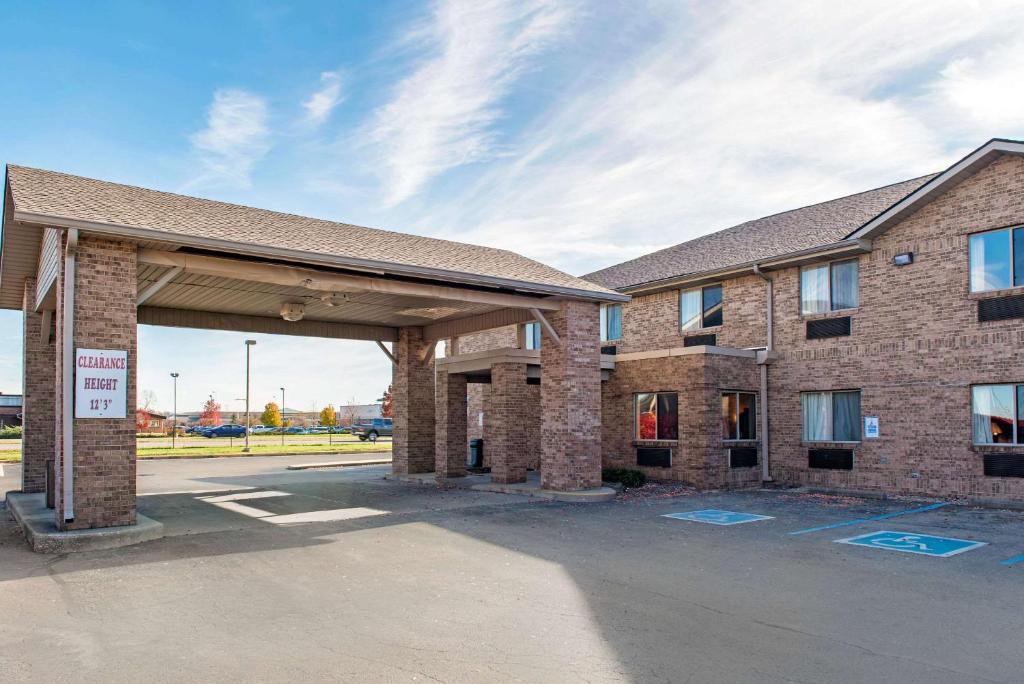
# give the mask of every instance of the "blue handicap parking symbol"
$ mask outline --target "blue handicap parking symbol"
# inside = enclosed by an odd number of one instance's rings
[[[890,531],[881,531],[834,541],[841,543],[939,557],[949,557],[986,545],[982,542],[904,532]]]
[[[667,514],[663,516],[676,519],[700,522],[718,525],[732,525],[770,519],[771,516],[760,515],[713,509],[705,509],[696,511]]]

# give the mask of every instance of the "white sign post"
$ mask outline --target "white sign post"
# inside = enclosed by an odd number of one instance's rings
[[[879,439],[879,418],[876,416],[864,416],[864,439]]]
[[[127,418],[127,351],[87,349],[80,348],[76,350],[75,369],[75,418]]]

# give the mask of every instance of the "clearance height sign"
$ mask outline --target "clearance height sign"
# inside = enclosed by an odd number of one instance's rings
[[[125,418],[127,414],[127,351],[87,349],[76,350],[75,373],[75,418]]]

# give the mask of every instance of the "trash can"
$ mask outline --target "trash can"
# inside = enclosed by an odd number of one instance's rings
[[[45,478],[45,490],[46,506],[49,510],[55,508],[55,462],[52,458],[46,461]]]
[[[470,468],[481,468],[483,463],[483,439],[472,439],[470,443],[469,457],[467,465]]]

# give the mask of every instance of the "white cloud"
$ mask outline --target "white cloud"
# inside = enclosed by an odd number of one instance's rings
[[[558,0],[440,0],[435,6],[430,23],[411,32],[414,39],[425,42],[432,55],[424,59],[413,73],[399,83],[390,101],[378,110],[367,135],[379,156],[374,167],[382,170],[388,203],[397,204],[417,193],[435,176],[451,168],[478,161],[492,155],[496,142],[495,123],[502,117],[501,102],[520,75],[530,66],[531,58],[565,32],[572,7]]]
[[[952,61],[942,71],[942,76],[935,89],[942,99],[937,105],[947,104],[965,128],[972,132],[977,131],[984,135],[1002,135],[1021,129],[1021,113],[1024,109],[1024,91],[1021,87],[1021,75],[1024,71],[1024,41],[1018,41],[999,45],[979,54],[970,55]]]
[[[267,123],[268,115],[266,101],[261,97],[240,89],[220,89],[214,92],[213,101],[208,111],[206,128],[189,137],[193,150],[202,164],[201,172],[187,185],[192,186],[210,183],[216,183],[245,188],[249,187],[251,174],[255,165],[268,152],[270,134]]]
[[[343,100],[341,88],[341,75],[335,71],[328,71],[320,74],[320,88],[309,97],[302,105],[306,112],[305,122],[315,125],[319,125],[325,122],[332,112]]]
[[[1009,117],[1021,109],[997,101],[1020,68],[1016,58],[997,66],[1000,55],[1016,55],[1022,44],[1011,32],[1024,16],[1015,6],[974,8],[960,3],[861,3],[809,5],[797,2],[736,3],[709,15],[681,6],[663,6],[642,35],[651,37],[644,48],[586,57],[593,62],[544,116],[545,125],[529,130],[462,195],[433,199],[435,213],[421,218],[420,225],[458,227],[451,237],[513,249],[580,274],[749,219],[934,171],[992,135],[1021,135],[1024,124]],[[958,102],[982,124],[967,130],[948,115],[949,104],[928,94],[942,80],[947,99]],[[1012,40],[1017,50],[1004,49],[987,56],[985,48]]]

